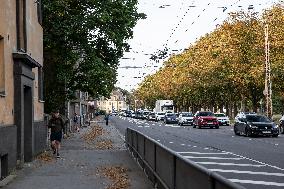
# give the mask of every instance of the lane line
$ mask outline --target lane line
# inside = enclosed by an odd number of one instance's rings
[[[227,160],[241,160],[244,158],[229,158],[215,157],[203,157],[189,156],[184,156],[185,158],[190,159],[212,159]]]
[[[194,162],[196,163],[204,165],[219,165],[230,166],[234,166],[249,167],[265,167],[265,165],[248,164],[242,164],[230,163],[226,163],[210,162]]]
[[[261,172],[245,171],[234,170],[230,170],[216,169],[208,169],[215,172],[230,173],[248,174],[255,175],[262,175],[271,176],[275,176],[284,177],[284,174],[282,173],[277,173]]]
[[[250,184],[261,185],[272,186],[276,186],[283,187],[284,185],[284,183],[270,182],[260,181],[248,180],[232,179],[227,179],[235,183]]]
[[[230,154],[227,152],[223,152],[215,153],[211,152],[213,153],[207,152],[206,153],[200,152],[176,152],[179,154],[199,154],[204,155],[202,154],[207,155],[211,155],[209,154],[213,155],[216,154],[214,155],[218,154],[222,155],[223,154]]]

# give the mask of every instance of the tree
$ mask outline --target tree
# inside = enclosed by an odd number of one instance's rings
[[[133,34],[132,30],[139,19],[145,18],[145,15],[137,12],[137,0],[118,0],[114,1],[110,0],[87,0],[83,1],[73,0],[43,0],[43,7],[44,57],[45,89],[45,112],[50,112],[53,108],[64,107],[64,101],[72,97],[76,90],[87,92],[93,97],[97,97],[101,95],[108,96],[114,87],[116,80],[116,71],[119,60],[123,55],[124,51],[129,49],[129,45],[126,42]]]

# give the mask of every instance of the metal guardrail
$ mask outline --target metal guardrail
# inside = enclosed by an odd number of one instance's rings
[[[245,188],[230,181],[226,179],[218,174],[211,171],[199,165],[192,161],[185,158],[179,154],[163,145],[157,142],[153,139],[149,137],[144,135],[141,132],[128,128],[127,127],[125,139],[127,147],[136,159],[147,175],[150,180],[154,183],[154,188],[173,189],[241,189],[245,189]]]

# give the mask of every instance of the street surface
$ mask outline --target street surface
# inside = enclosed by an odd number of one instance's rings
[[[274,189],[284,188],[284,135],[280,134],[278,138],[266,137],[262,137],[250,138],[242,136],[235,136],[233,130],[233,126],[221,126],[220,129],[196,129],[191,126],[179,126],[175,124],[166,125],[161,122],[155,122],[123,117],[111,117],[111,121],[124,136],[127,127],[137,130],[154,139],[158,142],[175,151],[185,157],[225,177],[226,178],[247,188],[258,189]]]

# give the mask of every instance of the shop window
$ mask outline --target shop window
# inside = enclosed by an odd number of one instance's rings
[[[4,57],[4,39],[0,34],[0,95],[5,95],[5,72]]]

